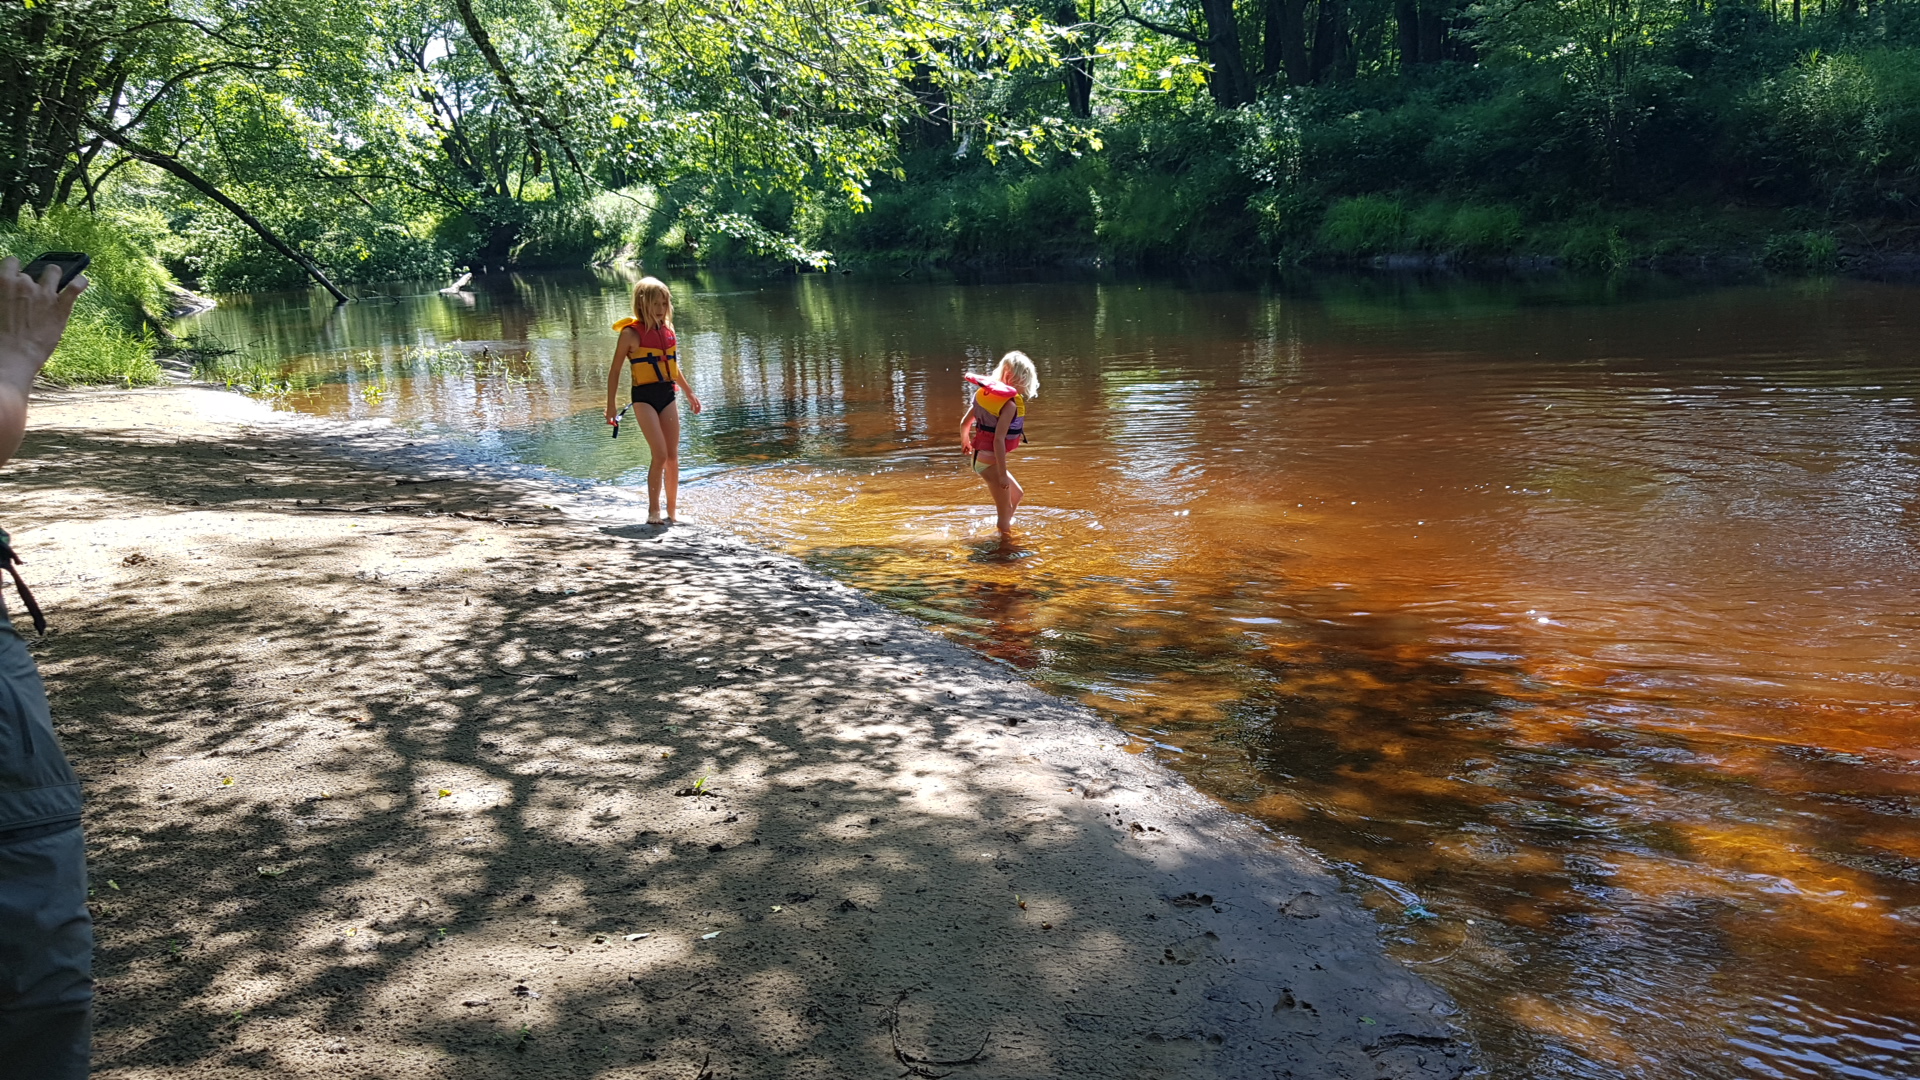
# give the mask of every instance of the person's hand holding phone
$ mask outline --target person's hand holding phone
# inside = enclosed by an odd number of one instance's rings
[[[0,384],[27,388],[44,365],[63,334],[78,296],[89,284],[80,273],[87,261],[86,256],[75,253],[59,253],[36,260],[23,272],[17,258],[0,259]]]
[[[29,389],[63,335],[78,296],[88,285],[81,273],[89,261],[83,253],[53,253],[35,261],[28,269],[38,270],[38,278],[24,274],[16,257],[0,258],[0,465],[11,458],[23,435]]]

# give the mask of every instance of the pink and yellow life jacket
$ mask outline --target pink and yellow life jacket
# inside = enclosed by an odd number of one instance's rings
[[[975,427],[971,447],[976,452],[991,451],[994,440],[998,434],[998,420],[1008,400],[1014,402],[1014,414],[1007,426],[1007,449],[1012,450],[1024,437],[1025,399],[1015,387],[988,376],[966,373],[963,377],[966,382],[977,387],[973,400],[975,415]]]

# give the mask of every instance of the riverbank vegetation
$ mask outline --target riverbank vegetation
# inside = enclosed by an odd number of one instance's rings
[[[588,261],[762,261],[780,264],[1334,262],[1390,257],[1464,262],[1518,260],[1607,269],[1647,260],[1743,259],[1794,272],[1920,249],[1920,0],[894,0],[856,5],[839,0],[210,0],[4,0],[0,5],[1,240],[10,252],[62,246],[93,250],[100,285],[62,366],[68,377],[131,380],[148,370],[171,279],[214,292],[316,285],[343,299],[356,283]]]
[[[1186,26],[1222,50],[1241,40],[1238,57],[1215,61],[1205,85],[1093,107],[1106,150],[1073,160],[991,166],[937,149],[914,158],[906,180],[879,185],[870,213],[835,213],[822,243],[846,255],[981,262],[1075,258],[1128,262],[1238,261],[1337,262],[1391,255],[1473,262],[1525,259],[1607,270],[1631,263],[1740,259],[1785,271],[1820,271],[1854,259],[1920,248],[1920,5],[1831,6],[1677,3],[1461,5],[1275,0],[1217,25],[1197,6]],[[1221,74],[1245,69],[1247,84]],[[1300,10],[1314,28],[1303,40]]]

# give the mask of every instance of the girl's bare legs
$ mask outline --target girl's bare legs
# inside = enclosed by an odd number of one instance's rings
[[[1016,504],[1015,492],[1019,490],[1011,481],[1011,474],[1001,466],[989,465],[981,474],[990,491],[996,506],[998,530],[1004,535],[1010,535],[1012,520]]]
[[[667,448],[663,473],[666,513],[667,520],[672,523],[676,514],[679,473],[678,464],[678,448],[680,440],[680,424],[677,401],[659,414],[665,444]]]
[[[657,413],[650,405],[636,403],[633,412],[648,445],[650,457],[648,476],[649,519],[660,516],[660,502],[663,483],[671,461],[675,467],[673,471],[677,479],[677,461],[673,460],[677,452],[678,417],[674,416],[674,431],[676,438],[670,443],[664,429],[663,414]]]
[[[1024,490],[1009,469],[1006,473],[1007,483],[1010,489],[1010,508],[1009,519],[1012,511],[1016,512],[1024,496]]]

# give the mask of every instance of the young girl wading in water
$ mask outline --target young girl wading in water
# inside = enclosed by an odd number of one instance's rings
[[[651,460],[648,473],[649,524],[672,523],[676,514],[680,426],[675,388],[684,389],[693,414],[698,415],[703,406],[682,373],[677,358],[677,341],[672,324],[672,299],[667,286],[655,277],[644,277],[633,290],[633,317],[613,324],[619,334],[608,379],[605,419],[618,432],[618,394],[622,365],[632,363],[632,410],[648,444]],[[663,486],[666,509],[664,520],[660,511]]]
[[[1007,352],[990,377],[967,373],[964,380],[977,388],[960,427],[962,445],[972,456],[973,467],[987,485],[998,511],[997,527],[1003,536],[1011,536],[1012,519],[1025,493],[1007,467],[1007,455],[1022,442],[1027,401],[1038,397],[1039,381],[1034,363],[1021,351]]]

